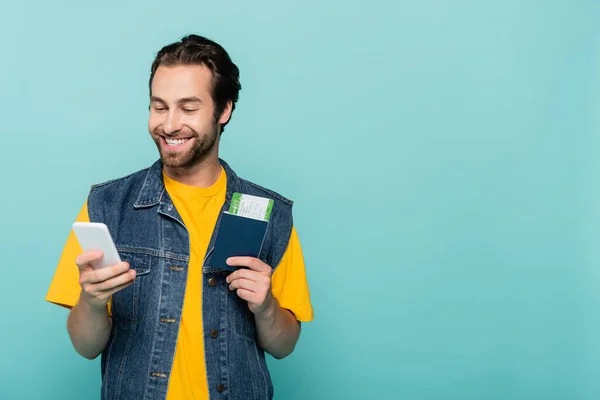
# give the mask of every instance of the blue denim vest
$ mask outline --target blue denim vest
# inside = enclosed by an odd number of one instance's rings
[[[113,326],[109,341],[101,356],[102,399],[165,399],[175,352],[186,284],[188,263],[190,254],[188,232],[164,185],[161,162],[157,161],[149,168],[119,179],[92,186],[88,199],[88,210],[91,222],[103,222],[108,226],[123,261],[127,261],[137,274],[134,284],[114,294],[112,298]],[[272,399],[273,387],[263,350],[257,345],[254,318],[246,303],[228,288],[225,278],[231,272],[210,267],[210,256],[219,228],[222,212],[228,210],[233,193],[237,192],[271,198],[275,202],[259,259],[274,268],[279,264],[287,247],[292,227],[292,202],[273,192],[238,177],[224,161],[220,160],[227,175],[226,200],[219,216],[203,263],[202,314],[207,379],[211,399]]]

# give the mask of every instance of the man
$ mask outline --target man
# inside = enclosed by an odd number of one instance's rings
[[[160,159],[147,169],[92,187],[76,221],[102,222],[107,225],[123,260],[122,264],[96,270],[89,263],[102,257],[100,252],[83,253],[73,233],[69,237],[45,300],[71,309],[66,326],[76,352],[92,360],[101,354],[102,399],[271,399],[274,389],[265,361],[264,351],[277,358],[287,357],[293,350],[300,334],[300,321],[312,321],[313,315],[300,244],[292,220],[292,202],[276,193],[240,178],[218,155],[221,135],[234,110],[240,88],[238,68],[220,45],[203,37],[191,35],[160,50],[151,68],[149,132],[159,151]],[[227,260],[234,272],[211,266],[210,262],[223,211],[228,211],[232,196],[235,192],[271,199],[275,201],[259,258],[234,257]]]

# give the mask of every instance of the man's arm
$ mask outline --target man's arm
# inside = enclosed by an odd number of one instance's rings
[[[273,298],[273,305],[272,310],[267,310],[261,314],[255,314],[258,342],[260,346],[274,357],[278,359],[284,358],[292,353],[299,338],[300,332],[300,324],[290,311],[279,307],[277,300]]]
[[[71,310],[67,322],[67,328],[73,345],[76,351],[85,358],[94,359],[103,351],[108,341],[112,326],[112,321],[108,313],[108,309],[106,306],[100,309],[95,308],[85,301],[79,301]]]
[[[250,269],[240,268],[228,276],[226,280],[229,285],[230,290],[236,290],[239,297],[247,301],[250,309],[254,314],[256,325],[258,343],[263,349],[277,359],[281,359],[292,353],[300,335],[300,324],[289,310],[280,308],[271,291],[271,267],[258,259],[249,257],[233,257],[226,261],[231,266],[244,266]]]
[[[79,354],[88,359],[94,359],[103,351],[109,339],[112,326],[112,321],[108,313],[107,304],[114,293],[132,284],[135,277],[135,270],[130,270],[128,263],[123,263],[110,267],[94,270],[90,263],[103,257],[101,252],[89,252],[77,257],[76,262],[79,268],[80,277],[79,282],[82,289],[78,303],[72,309],[67,320],[67,328],[74,347]]]

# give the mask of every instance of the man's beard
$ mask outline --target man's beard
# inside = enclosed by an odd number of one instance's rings
[[[188,127],[185,127],[192,133],[191,137],[187,132],[185,136],[193,140],[193,147],[183,153],[179,152],[173,153],[163,151],[162,137],[164,137],[176,139],[178,135],[174,135],[170,136],[165,134],[162,128],[157,128],[152,136],[155,143],[159,151],[161,161],[163,165],[172,168],[188,168],[199,164],[205,160],[216,144],[218,136],[218,126],[214,121],[210,128],[202,135]]]

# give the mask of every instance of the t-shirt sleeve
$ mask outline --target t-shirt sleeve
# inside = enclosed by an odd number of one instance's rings
[[[68,237],[59,260],[58,265],[46,296],[45,300],[51,303],[68,308],[72,308],[78,301],[81,288],[79,284],[79,275],[78,268],[75,262],[76,257],[83,252],[72,229]],[[78,222],[89,222],[88,210],[86,201],[79,213],[76,220]]]
[[[278,301],[280,307],[291,311],[295,316],[298,321],[307,322],[312,321],[314,317],[305,267],[302,251],[298,235],[295,228],[293,226],[289,243],[285,253],[280,263],[275,270],[272,276],[272,292],[274,296]]]

